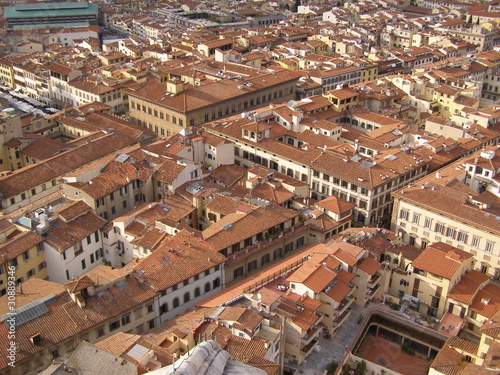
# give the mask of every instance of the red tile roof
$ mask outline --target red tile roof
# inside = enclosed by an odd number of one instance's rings
[[[449,279],[453,278],[464,262],[473,257],[473,255],[462,250],[460,250],[450,245],[439,242],[428,247],[414,260],[412,264],[414,268],[418,268],[436,275]]]

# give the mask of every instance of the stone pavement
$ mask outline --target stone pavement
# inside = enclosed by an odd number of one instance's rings
[[[349,344],[357,331],[358,327],[357,322],[360,315],[365,315],[368,309],[354,304],[351,307],[351,313],[349,316],[336,333],[329,339],[325,339],[321,334],[319,342],[321,349],[319,353],[313,352],[307,359],[306,363],[295,367],[298,371],[299,374],[310,375],[318,375],[323,374],[329,364],[334,361],[340,363],[345,353],[345,349]]]

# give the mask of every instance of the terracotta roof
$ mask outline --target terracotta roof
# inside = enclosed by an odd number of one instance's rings
[[[448,294],[448,298],[452,298],[456,300],[466,304],[470,304],[473,298],[476,294],[481,286],[489,281],[489,276],[478,271],[472,270],[462,276],[460,280],[453,288]]]
[[[343,199],[334,196],[330,196],[316,203],[316,206],[324,208],[339,215],[340,214],[352,209],[357,206],[356,205]]]
[[[148,84],[134,91],[128,90],[129,96],[141,98],[155,103],[162,106],[184,113],[203,108],[225,100],[229,100],[239,96],[245,95],[282,83],[298,80],[299,74],[289,70],[281,69],[271,73],[262,73],[246,79],[253,85],[251,87],[242,82],[235,80],[224,79],[216,82],[212,82],[202,86],[190,87],[173,97],[166,95],[166,87],[162,82],[150,80]]]
[[[155,358],[155,362],[159,362],[160,366],[166,366],[172,363],[173,357],[171,353],[165,348],[163,348],[155,343],[153,338],[146,335],[143,336],[119,332],[112,336],[100,341],[94,345],[110,353],[125,359],[129,362],[136,364],[138,367],[139,373],[143,373],[141,367],[144,367],[144,372],[151,371],[157,368],[157,365],[150,362],[143,366],[140,361],[143,358],[136,358],[136,356],[132,356],[131,350],[137,346],[153,351]]]
[[[76,293],[90,286],[94,286],[95,284],[88,276],[84,275],[76,280],[68,282],[66,285],[67,290],[71,293]]]
[[[492,284],[487,284],[484,288],[477,292],[470,306],[470,309],[490,319],[496,312],[500,311],[500,287],[496,285]]]
[[[235,165],[221,165],[210,173],[210,177],[228,186],[231,186],[235,184],[240,180],[246,176],[247,172],[245,168],[241,166]]]
[[[374,259],[370,257],[366,257],[358,266],[358,268],[369,274],[373,276],[380,268],[382,264]]]
[[[316,313],[307,309],[304,309],[304,310],[292,319],[293,323],[300,327],[302,330],[306,331],[312,328],[312,327],[319,317]]]
[[[26,232],[22,232],[18,235],[4,243],[0,245],[0,263],[4,263],[13,259],[30,249],[43,242],[44,238],[35,234],[34,232],[28,231]]]
[[[105,290],[100,291],[99,296],[87,297],[85,307],[79,307],[71,298],[62,285],[32,278],[23,283],[23,293],[30,296],[29,300],[24,300],[18,295],[16,299],[16,309],[20,308],[29,302],[36,302],[38,306],[45,306],[41,309],[43,313],[37,317],[16,325],[16,340],[19,350],[16,354],[16,361],[23,361],[59,343],[63,342],[85,331],[94,330],[97,326],[114,317],[131,310],[149,301],[153,302],[153,298],[156,294],[153,290],[144,285],[139,283],[133,278],[127,278],[121,282],[119,286],[111,286]],[[7,366],[7,347],[3,346],[0,350],[1,355],[0,362],[0,370],[5,370]],[[3,336],[8,334],[9,326],[5,320],[0,323],[0,332]],[[0,300],[0,312],[4,314],[7,306],[7,296],[2,296]],[[30,338],[37,334],[41,335],[41,341],[37,344],[31,343]]]
[[[38,163],[20,169],[7,176],[0,178],[0,191],[3,195],[4,199],[9,198],[61,176],[86,164],[106,156],[113,152],[117,152],[123,148],[136,142],[120,134],[116,133],[107,134],[98,133],[98,139],[94,135],[80,138],[81,144],[67,143],[68,146],[77,145],[69,150]]]
[[[46,237],[45,242],[53,248],[61,253],[66,250],[75,245],[90,235],[102,228],[106,224],[106,220],[97,215],[92,212],[87,212],[71,221],[65,222],[58,218],[50,222],[50,229]]]
[[[340,302],[347,296],[352,289],[352,288],[345,284],[341,282],[337,282],[326,294],[335,301]]]
[[[458,270],[466,260],[470,259],[473,255],[462,250],[460,250],[450,245],[439,242],[429,246],[414,260],[412,264],[414,268],[418,268],[436,275],[449,279],[453,278]]]
[[[203,231],[203,237],[211,246],[218,250],[225,249],[225,248],[277,225],[298,216],[297,212],[293,210],[282,208],[277,206],[262,208],[258,208],[249,213],[242,214],[236,213],[226,215],[210,227]]]
[[[215,251],[208,243],[185,230],[181,230],[175,236],[167,237],[157,250],[147,257],[139,261],[134,265],[134,269],[138,276],[146,281],[157,290],[164,290],[170,287],[223,263],[226,259],[223,255]],[[163,277],[167,273],[169,277]]]

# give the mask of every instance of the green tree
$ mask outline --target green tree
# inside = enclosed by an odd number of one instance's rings
[[[292,12],[296,13],[298,11],[298,7],[301,5],[301,1],[299,0],[295,0],[294,6],[293,4],[291,11],[292,9]]]
[[[327,367],[326,369],[329,374],[333,374],[337,368],[338,367],[338,363],[334,362],[331,362]]]
[[[362,360],[362,361],[357,362],[356,367],[356,371],[358,375],[365,375],[367,371],[367,365],[366,361]]]

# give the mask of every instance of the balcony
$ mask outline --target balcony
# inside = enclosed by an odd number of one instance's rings
[[[349,296],[348,296],[342,300],[339,306],[335,309],[334,308],[334,313],[337,315],[341,315],[351,306],[354,301],[354,298]]]
[[[369,289],[366,294],[368,300],[369,298],[369,300],[373,299],[373,297],[380,288],[380,287],[379,283],[372,288]]]
[[[372,276],[372,277],[368,282],[368,286],[369,288],[373,288],[380,282],[382,275],[380,273],[376,273],[376,274]]]
[[[316,327],[315,327],[310,330],[306,332],[306,334],[302,336],[301,341],[302,345],[308,345],[312,340],[316,339],[319,335],[320,330]]]
[[[341,326],[350,314],[351,313],[351,309],[346,309],[342,314],[336,317],[333,321],[333,326],[337,328]]]
[[[318,343],[319,341],[316,337],[316,339],[312,341],[308,344],[307,345],[302,347],[301,350],[305,357],[309,356],[316,346]]]

